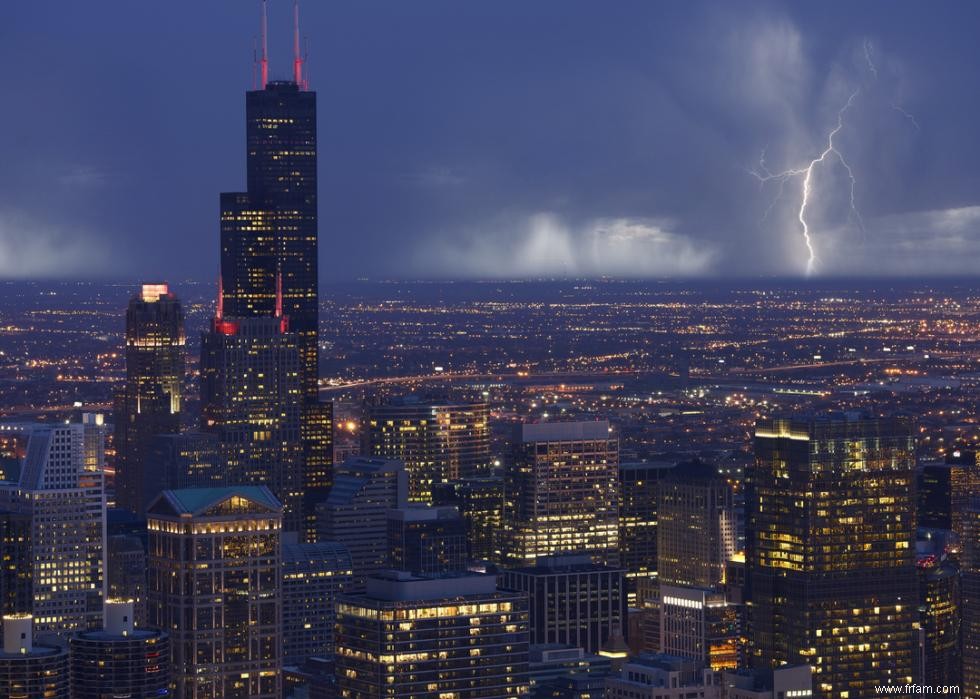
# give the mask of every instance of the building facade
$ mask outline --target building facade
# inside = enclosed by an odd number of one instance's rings
[[[103,468],[105,432],[101,415],[85,413],[78,423],[23,426],[19,428],[28,443],[18,482],[0,482],[0,509],[16,513],[29,520],[31,599],[30,610],[33,615],[33,628],[40,634],[56,634],[65,639],[75,630],[96,625],[101,617],[105,586],[106,494]]]
[[[508,699],[525,696],[528,690],[528,621],[525,595],[497,590],[495,576],[474,574],[454,576],[422,577],[393,572],[382,577],[370,577],[365,595],[342,597],[338,609],[336,671],[339,696],[345,699],[374,699],[378,697],[455,697],[459,699]]]
[[[489,406],[482,402],[469,403],[428,400],[412,396],[391,399],[382,404],[368,406],[368,453],[374,456],[404,461],[409,477],[409,501],[433,502],[433,488],[459,479],[488,475],[491,466],[490,447]]]
[[[877,684],[911,684],[913,637],[917,600],[914,549],[914,482],[915,446],[912,422],[905,418],[870,418],[855,414],[832,415],[808,419],[773,419],[757,422],[755,433],[755,463],[746,476],[747,538],[747,583],[750,600],[749,635],[752,662],[759,667],[809,663],[814,669],[814,697],[869,697]]]
[[[282,545],[282,604],[284,659],[285,665],[301,665],[311,658],[333,659],[334,650],[334,630],[337,598],[352,581],[352,567],[350,553],[343,545],[332,542],[313,543],[288,543]]]
[[[145,510],[144,479],[148,471],[146,459],[154,435],[179,433],[181,424],[183,383],[185,376],[185,347],[184,316],[180,302],[165,283],[143,285],[141,291],[130,300],[126,316],[126,379],[116,399],[114,413],[116,460],[116,501],[119,506],[141,514]]]
[[[389,566],[394,569],[406,571],[420,575],[458,572],[466,569],[467,559],[467,546],[466,527],[456,508],[451,506],[436,507],[420,505],[412,505],[388,511]]]
[[[610,436],[608,421],[556,423],[524,424],[517,431],[513,461],[506,468],[502,536],[504,564],[511,566],[533,566],[538,558],[584,553],[603,563],[619,565],[618,440]]]
[[[186,699],[279,699],[282,691],[282,597],[280,541],[283,507],[266,486],[232,486],[224,488],[190,489],[163,492],[148,509],[149,557],[148,613],[150,625],[171,635],[172,667],[176,696]]]
[[[302,388],[300,359],[296,336],[288,331],[286,318],[266,317],[231,318],[222,314],[219,309],[209,331],[202,336],[201,373],[202,430],[216,435],[226,483],[230,485],[267,485],[285,506],[284,525],[289,532],[302,530],[303,468],[304,450],[301,435]]]
[[[566,556],[540,560],[537,566],[502,570],[500,576],[501,588],[519,591],[528,597],[531,644],[554,644],[581,648],[590,653],[598,653],[615,636],[626,633],[627,623],[627,605],[624,586],[624,571],[618,568],[592,563],[588,556]]]
[[[139,699],[171,696],[170,648],[168,635],[162,631],[135,627],[133,602],[126,600],[107,600],[102,628],[76,632],[69,640],[71,689],[72,699],[102,699],[106,697]]]
[[[69,699],[71,692],[68,649],[64,644],[49,642],[34,642],[32,620],[29,614],[4,615],[2,620],[3,632],[3,646],[0,655],[0,696],[11,698],[37,699]]]
[[[367,576],[389,566],[388,538],[388,511],[406,505],[407,489],[407,478],[403,464],[399,461],[376,458],[353,457],[338,466],[335,473],[335,483],[327,499],[318,505],[317,512],[319,540],[343,544],[350,552],[353,575],[351,591],[363,591]]]

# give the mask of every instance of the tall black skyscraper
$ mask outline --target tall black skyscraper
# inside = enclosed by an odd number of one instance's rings
[[[116,397],[114,409],[116,460],[116,488],[118,505],[140,513],[146,504],[143,497],[146,460],[154,435],[178,433],[181,425],[182,391],[185,369],[184,353],[185,337],[181,304],[165,284],[144,284],[140,292],[129,301],[126,319],[126,381]]]
[[[295,15],[295,52],[293,81],[269,81],[265,34],[266,24],[263,2],[262,53],[257,88],[246,93],[247,192],[221,194],[221,283],[225,316],[237,318],[288,316],[290,332],[296,334],[300,357],[302,394],[303,486],[307,501],[304,509],[311,533],[313,507],[330,486],[332,458],[332,405],[318,401],[318,272],[316,94],[307,89],[299,50],[298,9]]]

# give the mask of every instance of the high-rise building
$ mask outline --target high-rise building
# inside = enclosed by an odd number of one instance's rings
[[[619,560],[618,440],[611,436],[608,421],[526,424],[519,427],[515,442],[515,454],[506,471],[502,538],[504,563],[513,566],[533,566],[538,558],[580,553],[590,554],[596,561],[616,566]]]
[[[76,632],[69,640],[71,689],[72,699],[103,699],[107,697],[126,699],[146,699],[171,696],[170,648],[168,635],[160,630],[137,627],[134,622],[133,603],[127,600],[107,600],[101,628]]]
[[[905,417],[871,418],[851,413],[804,419],[766,419],[757,423],[755,433],[755,462],[746,475],[747,541],[747,580],[749,599],[749,641],[753,664],[762,668],[785,664],[809,664],[814,667],[813,694],[821,698],[870,697],[877,685],[911,683],[913,632],[917,603],[914,551],[914,481],[915,447],[912,422]]]
[[[660,479],[674,467],[674,462],[634,462],[619,464],[620,505],[619,520],[620,558],[622,566],[626,569],[626,581],[628,598],[631,606],[637,606],[637,578],[657,576],[657,548],[657,498]]]
[[[266,486],[231,486],[227,487],[165,491],[148,508],[149,561],[148,612],[150,625],[170,634],[175,695],[184,699],[279,699],[282,689],[282,614],[280,538],[282,523],[282,505]]]
[[[303,484],[303,444],[301,438],[301,415],[302,405],[301,368],[296,335],[288,332],[286,318],[252,317],[233,318],[223,315],[220,309],[209,331],[202,336],[201,374],[202,430],[217,435],[225,480],[229,485],[266,484],[285,506],[284,525],[287,531],[301,531],[304,527],[302,512]]]
[[[602,655],[586,653],[584,649],[554,644],[531,645],[529,669],[530,685],[530,698],[535,699],[586,699],[604,696],[605,682],[613,670],[611,658]]]
[[[400,461],[375,458],[354,457],[348,460],[336,468],[334,485],[327,499],[317,506],[319,540],[336,542],[345,546],[350,553],[354,578],[350,591],[362,591],[367,576],[388,566],[388,511],[406,505],[407,479],[404,466]]]
[[[200,487],[218,487],[226,485],[227,476],[221,460],[222,449],[217,432],[186,431],[179,434],[157,435],[151,443],[147,461],[150,467],[144,477],[144,509],[161,491]]]
[[[493,575],[465,574],[454,576],[420,577],[403,572],[390,572],[381,577],[370,577],[365,595],[342,597],[338,607],[336,670],[339,696],[345,699],[373,699],[377,697],[456,697],[460,699],[494,698],[505,699],[524,696],[528,689],[528,622],[526,597],[519,593],[498,590]]]
[[[714,465],[701,462],[689,462],[678,465],[660,480],[656,505],[658,520],[658,579],[660,602],[660,651],[667,654],[695,659],[717,670],[738,667],[740,663],[741,632],[740,607],[727,601],[725,586],[726,565],[736,552],[736,522],[733,491]]]
[[[721,699],[721,673],[712,670],[696,660],[663,654],[641,656],[632,659],[624,665],[619,676],[612,676],[606,682],[606,699]]]
[[[3,646],[0,652],[0,696],[12,699],[69,699],[71,690],[69,674],[69,652],[64,644],[46,641],[34,643],[32,619],[30,614],[3,615]]]
[[[960,572],[954,564],[929,556],[916,562],[919,586],[917,640],[913,661],[913,677],[916,684],[933,686],[946,685],[959,685],[961,680],[960,637],[961,616],[960,601]]]
[[[971,495],[980,493],[980,467],[977,450],[963,448],[954,448],[949,450],[943,463],[924,463],[917,470],[917,523],[919,527],[953,531],[960,540],[965,535],[963,520]]]
[[[504,483],[502,478],[495,476],[462,479],[448,483],[434,490],[433,501],[435,505],[451,505],[456,507],[465,522],[467,534],[468,558],[474,561],[498,561],[500,548],[498,539],[501,527],[503,503]]]
[[[352,580],[352,570],[350,554],[344,546],[333,542],[287,543],[282,545],[282,604],[284,659],[285,665],[301,665],[311,658],[332,659],[334,651],[334,631],[337,597]]]
[[[467,555],[466,527],[456,508],[451,506],[411,505],[388,511],[389,566],[394,569],[407,571],[419,575],[459,572],[466,569]]]
[[[147,558],[143,540],[137,536],[126,534],[118,534],[107,537],[107,599],[124,600],[131,600],[134,606],[133,620],[136,625],[141,627],[146,626],[147,582]]]
[[[302,411],[301,424],[303,451],[301,484],[305,494],[303,519],[307,536],[312,535],[313,509],[317,501],[325,497],[331,481],[332,451],[332,405],[319,402],[318,328],[319,324],[318,287],[317,134],[316,92],[310,91],[302,75],[303,61],[298,49],[298,13],[295,31],[297,46],[292,80],[269,81],[264,18],[262,35],[263,57],[259,84],[246,94],[246,156],[247,192],[221,194],[221,289],[225,314],[235,318],[271,317],[277,315],[288,317],[290,332],[295,335],[299,361]]]
[[[489,406],[482,402],[454,402],[423,399],[415,395],[390,399],[386,403],[368,406],[368,451],[371,455],[404,461],[409,477],[409,500],[420,502],[432,502],[434,488],[454,480],[488,475],[491,466],[490,447]]]
[[[33,585],[32,581],[33,565],[31,554],[31,517],[24,512],[0,511],[0,614],[20,614],[29,612],[33,605]]]
[[[96,625],[101,617],[105,582],[106,501],[103,462],[105,434],[101,415],[85,413],[78,423],[20,426],[28,442],[18,482],[0,482],[0,508],[29,518],[31,601],[34,627],[38,632],[56,634],[65,638],[74,630]]]
[[[980,496],[973,496],[966,507],[963,525],[964,533],[961,563],[961,615],[962,695],[966,697],[980,697]]]
[[[519,591],[528,596],[531,644],[556,644],[582,648],[591,653],[598,653],[613,636],[624,633],[627,626],[627,607],[624,586],[624,571],[615,567],[593,563],[588,556],[580,555],[540,559],[535,566],[501,570],[500,579],[502,588]]]
[[[184,317],[180,302],[165,283],[143,284],[141,291],[130,300],[126,317],[126,379],[116,398],[114,414],[116,461],[116,476],[115,480],[117,505],[141,514],[146,506],[143,496],[147,468],[146,459],[154,435],[179,433],[181,424],[182,391],[185,374],[185,348]]]

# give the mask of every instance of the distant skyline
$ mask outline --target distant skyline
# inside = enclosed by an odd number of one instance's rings
[[[833,275],[973,275],[980,267],[980,98],[973,83],[980,64],[980,7],[968,2],[738,3],[549,0],[460,3],[447,0],[306,2],[300,4],[310,88],[318,93],[320,282],[358,278],[712,277]],[[252,84],[252,48],[259,24],[259,0],[151,3],[14,0],[0,7],[0,64],[5,65],[5,99],[0,114],[0,278],[216,279],[218,264],[218,196],[244,187],[244,93]],[[290,75],[291,0],[269,0],[271,78]],[[807,165],[812,168],[803,216],[811,239],[812,265],[800,221]]]

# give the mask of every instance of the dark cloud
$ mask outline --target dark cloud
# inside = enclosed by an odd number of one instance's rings
[[[780,275],[802,273],[806,261],[798,219],[800,180],[787,180],[782,197],[764,217],[778,191],[749,174],[763,151],[772,170],[800,167],[819,154],[848,94],[861,90],[838,141],[856,176],[855,198],[865,224],[863,231],[850,211],[847,174],[833,163],[815,172],[811,221],[822,274],[945,272],[941,261],[955,241],[971,241],[976,217],[960,217],[955,237],[941,231],[944,215],[979,205],[980,101],[971,87],[980,56],[973,34],[980,12],[973,3],[829,2],[818,5],[558,1],[461,3],[448,0],[316,2],[302,4],[305,33],[311,36],[309,72],[320,106],[321,248],[323,280],[355,276],[714,275]],[[243,0],[156,3],[13,0],[0,8],[0,64],[5,65],[5,104],[0,120],[0,275],[92,275],[211,278],[217,263],[217,195],[244,186],[243,91],[251,84],[251,47],[257,24],[257,3]],[[288,71],[289,1],[270,0],[274,76]]]

